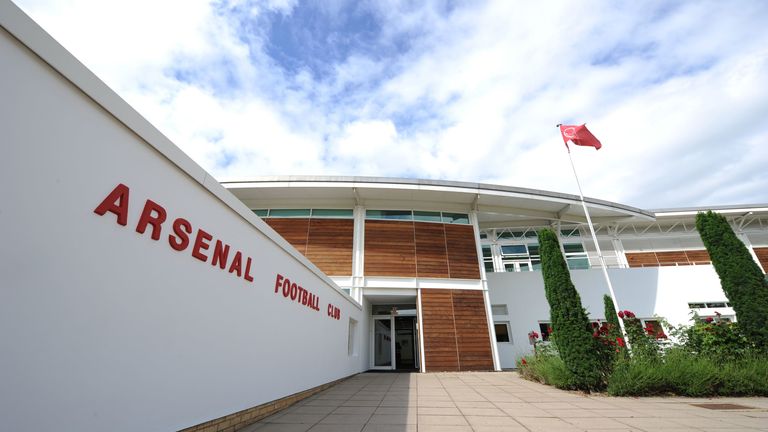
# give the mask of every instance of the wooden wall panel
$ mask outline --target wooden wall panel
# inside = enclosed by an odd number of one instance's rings
[[[267,218],[263,220],[302,254],[306,254],[306,250],[309,227],[309,218]]]
[[[689,262],[693,264],[700,265],[710,264],[711,262],[710,258],[706,250],[687,250],[685,252]]]
[[[452,290],[442,289],[423,289],[421,298],[422,308],[422,319],[424,343],[424,359],[426,369],[431,372],[446,371],[459,371],[459,358],[453,309]]]
[[[683,265],[702,265],[710,263],[710,259],[706,250],[682,250],[678,251],[640,252],[634,252],[626,253],[626,257],[630,267],[651,267]]]
[[[493,370],[493,361],[485,305],[482,291],[476,290],[453,290],[453,304],[459,355],[459,370],[466,371]]]
[[[394,221],[365,220],[365,248],[364,271],[366,276],[391,276],[416,277],[416,253],[413,222]]]
[[[445,229],[443,224],[434,223],[414,222],[415,231],[416,263],[417,273],[418,277],[435,278],[449,278],[447,249],[446,248]]]
[[[424,356],[426,369],[431,372],[446,371],[493,370],[492,354],[482,291],[471,290],[422,289],[422,316],[425,352]]]
[[[446,240],[450,278],[480,279],[479,264],[474,235],[474,231],[472,225],[461,225],[445,224]]]
[[[768,248],[753,248],[753,249],[759,260],[764,272],[768,272]]]
[[[353,241],[354,221],[350,219],[326,219],[312,218],[310,222],[305,256],[325,273],[332,276],[348,276],[352,274]]]

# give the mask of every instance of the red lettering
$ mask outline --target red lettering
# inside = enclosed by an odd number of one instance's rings
[[[327,309],[327,314],[328,316],[332,316],[333,312],[333,308],[331,304],[328,304]]]
[[[208,258],[207,256],[201,253],[201,250],[206,250],[210,247],[208,241],[212,240],[212,236],[203,230],[202,229],[198,229],[194,244],[192,251],[192,256],[204,262],[206,262]]]
[[[298,287],[296,283],[292,283],[290,289],[290,294],[291,300],[295,300],[297,295],[298,289]]]
[[[185,219],[181,218],[177,218],[173,223],[172,227],[175,234],[170,234],[168,238],[170,246],[177,251],[182,251],[188,247],[189,243],[189,236],[192,232],[192,225]]]
[[[239,278],[241,275],[242,257],[242,253],[239,251],[237,251],[234,257],[229,269],[229,273],[237,272],[236,273]]]
[[[275,292],[276,293],[278,293],[278,291],[284,278],[281,274],[278,273],[276,277]]]
[[[253,278],[250,273],[251,266],[252,262],[252,258],[248,256],[246,263],[246,267],[244,275],[244,279],[250,282],[253,282]]]
[[[225,269],[228,255],[230,247],[228,244],[224,244],[221,240],[217,240],[215,245],[214,250],[212,257],[212,265],[215,266],[218,262],[220,269]]]
[[[308,295],[308,293],[305,289],[301,294],[301,304],[305,306],[307,305]]]
[[[282,289],[282,292],[285,298],[289,297],[290,293],[291,282],[290,281],[288,278],[285,278]]]
[[[123,226],[127,226],[129,197],[129,188],[120,182],[113,190],[97,207],[94,212],[102,217],[107,212],[114,213],[117,217],[117,223]]]
[[[147,199],[135,231],[142,234],[146,231],[147,225],[152,225],[152,231],[151,238],[154,240],[159,240],[161,233],[161,225],[166,219],[167,215],[165,210],[163,207],[151,200]],[[156,214],[155,216],[151,215],[154,213]]]

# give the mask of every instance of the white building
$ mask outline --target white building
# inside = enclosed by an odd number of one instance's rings
[[[4,153],[0,161],[0,347],[0,418],[6,430],[146,431],[238,429],[333,382],[370,369],[439,370],[500,370],[531,349],[526,334],[548,321],[533,230],[547,226],[561,232],[564,250],[585,306],[593,318],[602,318],[602,283],[577,196],[494,185],[404,179],[276,177],[220,185],[67,52],[8,0],[0,0],[0,128]],[[686,321],[690,310],[734,316],[691,224],[697,209],[650,211],[588,198],[621,306],[648,320],[663,317],[675,324]],[[766,268],[768,205],[717,209],[730,217],[737,232]]]

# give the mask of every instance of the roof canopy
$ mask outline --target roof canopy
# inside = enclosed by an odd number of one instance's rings
[[[480,228],[546,225],[556,220],[565,223],[585,223],[586,219],[579,197],[574,195],[541,190],[486,184],[450,181],[368,177],[294,176],[268,176],[242,181],[221,182],[225,187],[252,209],[275,208],[351,208],[356,205],[362,205],[369,209],[406,209],[466,212],[477,209]],[[594,223],[609,223],[615,221],[647,221],[655,219],[652,212],[612,202],[590,198],[584,198]]]

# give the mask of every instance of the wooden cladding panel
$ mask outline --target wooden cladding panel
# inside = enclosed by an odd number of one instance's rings
[[[353,241],[354,221],[350,219],[310,219],[306,251],[305,256],[325,273],[332,276],[346,276],[352,274]]]
[[[414,222],[367,220],[365,224],[365,250],[364,271],[366,275],[377,276],[393,276],[416,277],[416,252],[414,236]]]
[[[475,370],[493,370],[492,354],[484,300],[482,291],[476,290],[453,290],[453,297],[454,313],[459,353],[459,361],[460,369],[464,371]]]
[[[764,272],[768,272],[768,248],[753,248],[754,251],[757,256],[759,261],[762,266]]]
[[[688,250],[684,251],[645,252],[639,252],[625,253],[630,267],[651,267],[683,265],[697,265],[710,264],[710,259],[706,250]]]
[[[469,290],[423,289],[421,297],[425,355],[425,365],[428,371],[448,371],[493,370],[493,362],[484,301],[482,291]]]
[[[302,254],[306,254],[306,250],[309,227],[309,219],[297,218],[266,218],[264,221]]]
[[[449,278],[448,263],[448,256],[446,248],[445,229],[443,224],[433,223],[422,223],[414,222],[417,276],[421,277],[442,278]]]
[[[422,319],[424,343],[424,357],[427,370],[432,371],[459,371],[459,358],[453,309],[452,290],[440,289],[424,289],[421,296],[422,310]]]
[[[473,227],[470,225],[460,225],[444,224],[450,278],[480,279],[478,259]]]

